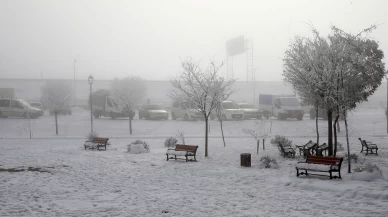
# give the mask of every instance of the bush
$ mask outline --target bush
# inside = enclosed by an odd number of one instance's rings
[[[178,141],[175,137],[170,137],[166,139],[164,143],[165,147],[171,148],[176,146],[176,145]]]
[[[149,153],[150,151],[149,145],[144,141],[140,140],[137,140],[133,142],[132,143],[127,145],[127,151],[130,153],[134,154],[145,153]]]
[[[93,138],[98,137],[98,133],[96,132],[90,132],[87,136],[87,140],[90,141],[94,140],[93,139]]]
[[[289,145],[291,146],[292,144],[292,140],[287,139],[285,136],[277,135],[276,135],[274,139],[271,139],[271,144],[273,144],[277,146],[280,142],[283,145]]]
[[[354,163],[358,163],[359,161],[359,156],[357,154],[353,153],[354,154],[350,154],[350,159],[352,162],[352,159]],[[344,161],[347,162],[348,160],[348,154],[345,154],[345,156]]]
[[[367,163],[367,164],[359,166],[360,167],[355,168],[352,177],[353,180],[364,181],[372,181],[378,179],[384,179],[384,178],[381,171],[378,166],[375,165],[370,163]]]
[[[344,149],[343,144],[339,142],[337,142],[337,151],[343,151]]]
[[[354,172],[362,172],[364,171],[372,173],[373,172],[377,171],[381,173],[381,172],[380,168],[376,165],[369,163],[364,164],[366,165],[362,165],[354,169]]]
[[[260,168],[271,168],[275,169],[279,168],[279,167],[275,159],[269,156],[263,156],[262,158],[261,156],[260,163]]]

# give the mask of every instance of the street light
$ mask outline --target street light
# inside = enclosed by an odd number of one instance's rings
[[[90,75],[88,78],[88,82],[90,85],[90,110],[91,126],[91,131],[93,134],[93,120],[92,113],[93,115],[92,104],[92,86],[94,78]]]

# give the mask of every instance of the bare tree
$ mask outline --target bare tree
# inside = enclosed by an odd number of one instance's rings
[[[111,97],[114,102],[117,106],[117,108],[127,114],[129,118],[129,131],[132,135],[132,120],[135,114],[135,105],[141,102],[146,96],[147,87],[143,79],[139,77],[127,77],[122,79],[118,79],[116,78],[112,84],[111,93]]]
[[[42,101],[45,107],[52,111],[55,117],[56,135],[58,135],[58,119],[57,117],[59,112],[64,109],[69,107],[72,93],[71,83],[61,80],[47,80],[41,90],[42,94]]]
[[[218,75],[218,71],[223,64],[218,65],[214,62],[210,62],[209,66],[204,71],[199,65],[199,63],[191,58],[186,59],[181,61],[182,71],[178,76],[170,79],[173,89],[167,94],[170,98],[184,106],[186,108],[196,108],[204,115],[205,123],[205,157],[208,157],[208,122],[213,110],[215,109],[220,100],[229,95],[231,91],[231,87],[234,83],[236,79],[226,79]]]

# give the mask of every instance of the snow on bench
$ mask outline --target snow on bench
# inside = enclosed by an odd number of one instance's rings
[[[198,148],[198,146],[188,145],[177,144],[175,148],[176,149],[168,149],[166,153],[167,157],[167,161],[170,159],[178,159],[177,156],[184,156],[187,162],[188,161],[196,161],[196,152]],[[195,159],[188,159],[188,157],[192,157]],[[169,157],[169,155],[173,155],[175,157]]]
[[[330,179],[335,178],[341,178],[340,170],[343,159],[343,158],[332,157],[314,156],[307,156],[307,158],[305,162],[298,162],[296,166],[297,174],[298,177],[301,174],[308,175],[307,171],[328,172],[330,173]],[[332,176],[332,172],[338,172],[339,176]],[[306,172],[299,172],[299,170],[303,170]]]

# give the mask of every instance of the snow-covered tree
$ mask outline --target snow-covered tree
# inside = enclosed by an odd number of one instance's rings
[[[367,38],[365,33],[368,33],[376,27],[369,28],[356,35],[352,35],[332,26],[332,33],[326,38],[319,35],[318,31],[313,28],[313,39],[296,37],[286,52],[284,63],[285,70],[283,74],[286,82],[291,83],[295,91],[303,100],[311,105],[316,105],[326,110],[328,117],[328,135],[329,155],[333,155],[333,134],[332,115],[335,110],[338,113],[343,112],[345,119],[345,126],[347,130],[346,114],[347,110],[354,109],[358,103],[365,101],[377,88],[381,83],[385,75],[384,66],[382,60],[384,56],[382,51],[378,47],[378,42]]]
[[[58,121],[57,117],[59,112],[64,109],[68,108],[70,105],[71,98],[72,92],[71,84],[70,83],[63,80],[47,80],[43,86],[41,90],[42,94],[41,96],[41,100],[46,108],[47,108],[51,111],[52,111],[55,117],[56,135],[58,135]]]
[[[147,91],[147,87],[143,79],[139,77],[127,77],[122,79],[115,79],[112,84],[111,91],[111,98],[117,106],[118,109],[128,115],[129,119],[129,131],[132,135],[132,120],[135,114],[135,105],[140,103],[146,96]]]
[[[215,62],[210,62],[209,66],[204,70],[200,67],[199,63],[191,58],[189,58],[181,61],[182,71],[178,76],[170,79],[173,89],[167,94],[170,98],[187,108],[194,108],[199,110],[204,115],[205,123],[205,157],[208,157],[208,122],[213,110],[215,109],[220,100],[224,99],[224,97],[229,95],[232,90],[231,88],[235,81],[235,79],[226,79],[218,75],[218,72],[222,64],[217,66]]]

